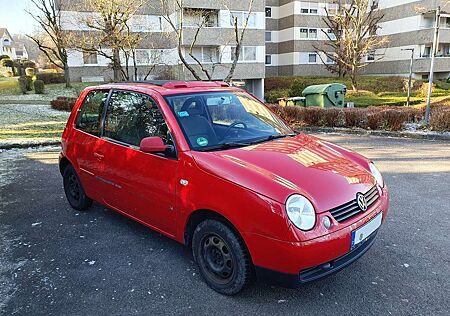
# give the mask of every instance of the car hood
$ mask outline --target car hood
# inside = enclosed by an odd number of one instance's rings
[[[361,163],[368,166],[368,161],[355,153],[355,160],[351,152],[311,136],[302,134],[294,137],[280,139],[255,145],[233,149],[213,152],[191,152],[198,167],[211,174],[215,175],[284,204],[288,196],[294,193],[299,193],[309,198],[313,203],[318,213],[323,212],[347,202],[355,198],[358,192],[365,192],[375,185],[375,179]]]

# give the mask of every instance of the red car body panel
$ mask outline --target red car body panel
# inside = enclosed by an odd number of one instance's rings
[[[377,184],[369,169],[369,161],[361,155],[311,136],[302,135],[235,149],[211,152],[192,151],[176,119],[163,97],[172,94],[191,93],[197,91],[243,91],[237,88],[198,86],[179,88],[167,88],[142,84],[125,85],[121,84],[87,88],[80,96],[73,110],[63,134],[61,160],[66,159],[75,167],[87,195],[93,199],[142,223],[180,242],[185,244],[185,232],[190,216],[198,210],[208,210],[219,214],[228,220],[239,232],[248,248],[254,264],[268,269],[296,275],[303,269],[330,261],[349,252],[351,232],[383,211],[383,221],[387,214],[389,197],[387,189],[378,187],[379,199],[369,210],[341,223],[336,222],[328,211],[353,199],[358,192],[365,192]],[[174,137],[178,155],[177,159],[170,159],[111,142],[76,129],[74,124],[78,110],[88,92],[94,89],[110,89],[134,91],[150,95],[158,104]],[[288,220],[284,205],[287,198],[294,193],[301,194],[310,199],[317,213],[316,225],[309,231],[301,231]],[[321,224],[323,216],[328,216],[333,222],[328,230]],[[179,180],[186,180],[188,184],[182,184]]]

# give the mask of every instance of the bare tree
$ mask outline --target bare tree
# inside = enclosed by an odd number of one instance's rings
[[[332,13],[326,9],[327,16],[323,19],[331,32],[323,30],[328,40],[321,45],[315,45],[315,49],[319,52],[319,55],[328,70],[341,76],[348,72],[352,83],[353,90],[357,91],[358,78],[360,70],[369,64],[365,61],[367,55],[382,47],[387,44],[388,40],[386,37],[376,35],[380,22],[384,16],[381,12],[375,9],[371,4],[369,0],[353,0],[348,4],[340,4],[336,12]],[[321,58],[324,54],[332,63],[327,63]]]
[[[176,37],[176,42],[179,59],[196,80],[213,80],[215,71],[218,65],[223,65],[222,59],[223,49],[210,53],[210,60],[205,61],[200,59],[194,54],[194,50],[197,46],[199,37],[203,30],[211,22],[208,10],[200,9],[192,10],[184,5],[184,0],[176,0],[172,1],[160,0],[160,6],[163,13],[163,18],[170,26]],[[223,6],[230,12],[230,23],[233,28],[233,37],[228,40],[222,47],[232,44],[234,48],[232,54],[232,62],[227,75],[223,79],[228,82],[232,80],[239,58],[241,51],[242,45],[252,12],[254,0],[249,0],[248,9],[242,21],[229,10],[227,4],[223,2]],[[192,39],[189,43],[185,43],[183,36],[186,26],[185,12],[189,12],[191,20],[195,23],[190,23],[189,27],[194,33]],[[194,64],[189,63],[188,56],[193,60]],[[214,54],[219,58],[212,58]],[[200,70],[195,67],[192,65],[197,65]]]
[[[64,33],[61,27],[61,12],[64,2],[63,0],[31,0],[32,3],[37,10],[37,13],[27,11],[38,23],[43,32],[41,34],[27,35],[38,47],[41,52],[43,52],[50,62],[64,71],[66,87],[71,87],[68,63],[67,46],[67,34]]]
[[[74,48],[83,52],[96,54],[109,60],[112,68],[114,81],[130,80],[129,67],[130,58],[133,62],[135,78],[137,72],[136,57],[136,50],[144,36],[142,32],[132,32],[130,25],[132,17],[147,3],[147,0],[85,0],[85,10],[92,13],[87,16],[82,16],[78,22],[87,30],[81,32],[71,44]],[[122,65],[121,54],[125,59],[125,69]]]

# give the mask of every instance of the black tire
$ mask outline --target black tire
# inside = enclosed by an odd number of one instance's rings
[[[250,284],[253,279],[253,267],[249,253],[242,239],[226,225],[218,221],[209,219],[200,223],[196,228],[193,235],[192,244],[192,248],[194,259],[198,264],[201,275],[209,286],[216,291],[222,294],[229,295],[234,295]]]
[[[79,178],[73,166],[69,165],[63,170],[63,182],[65,194],[68,201],[72,208],[80,211],[87,210],[91,206],[93,201],[86,195]]]

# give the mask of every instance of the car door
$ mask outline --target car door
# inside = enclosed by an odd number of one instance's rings
[[[102,201],[102,195],[105,184],[99,177],[103,168],[102,151],[106,141],[101,138],[102,120],[109,93],[109,90],[93,90],[88,93],[78,111],[72,136],[70,146],[73,146],[74,159],[78,168],[78,174],[85,190],[88,196],[98,201]]]
[[[102,177],[109,182],[109,194],[105,197],[105,201],[108,205],[125,213],[155,228],[173,236],[176,228],[176,222],[175,201],[178,164],[174,151],[166,154],[153,154],[140,151],[139,146],[141,140],[146,137],[155,136],[161,137],[166,144],[174,145],[168,127],[162,114],[156,103],[150,96],[134,92],[121,90],[112,92],[106,113],[103,137],[108,143],[107,149],[104,153],[105,170]]]

